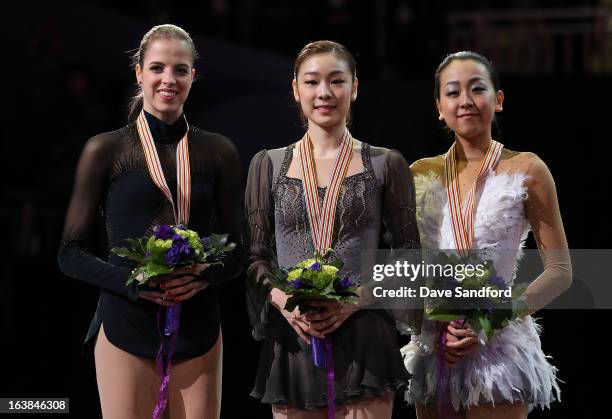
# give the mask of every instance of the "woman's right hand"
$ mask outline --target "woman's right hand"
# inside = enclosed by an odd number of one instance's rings
[[[444,350],[444,360],[447,367],[454,368],[467,355],[477,349],[480,344],[478,339],[469,323],[464,323],[457,321],[452,321],[447,326],[446,344]]]
[[[173,307],[177,304],[174,300],[174,296],[170,297],[167,296],[167,290],[139,290],[139,298],[143,298],[163,306],[169,307]],[[168,281],[181,278],[188,277],[192,279],[198,275],[190,272],[187,273],[182,270],[177,274],[173,273],[158,275],[152,278],[147,285],[152,288],[157,288],[162,284]]]
[[[286,302],[289,296],[277,288],[273,288],[270,293],[270,300],[272,305],[276,307],[294,330],[306,344],[310,344],[310,336],[314,336],[323,339],[326,337],[313,327],[310,321],[308,321],[304,315],[300,313],[299,309],[296,307],[291,313],[284,309]]]
[[[165,297],[166,291],[141,290],[138,291],[139,298],[143,298],[153,302],[160,305],[168,307],[173,307],[178,303],[175,303],[174,299],[166,299]]]

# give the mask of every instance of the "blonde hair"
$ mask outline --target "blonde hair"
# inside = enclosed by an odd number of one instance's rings
[[[169,24],[161,24],[153,27],[144,35],[140,43],[139,48],[135,50],[131,56],[132,66],[134,68],[138,65],[143,66],[145,54],[153,41],[157,39],[169,39],[185,41],[192,55],[194,64],[199,57],[193,41],[189,34],[183,29],[175,25]],[[130,101],[129,110],[129,119],[131,120],[135,118],[141,110],[143,105],[143,94],[142,89],[139,85],[135,94]]]

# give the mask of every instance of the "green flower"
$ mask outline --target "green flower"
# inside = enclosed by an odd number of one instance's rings
[[[312,273],[311,281],[314,288],[322,290],[328,287],[335,280],[337,276],[336,274],[338,270],[337,268],[330,266],[323,266],[322,271],[320,272],[312,271],[308,271],[308,273]]]
[[[329,265],[323,265],[322,268],[322,272],[326,274],[330,274],[332,275],[336,274],[339,270],[339,269],[333,266]]]
[[[309,267],[313,264],[317,262],[318,262],[318,260],[314,258],[310,259],[308,259],[301,262],[296,265],[296,267],[301,268],[305,268]]]
[[[159,249],[167,250],[171,248],[173,241],[172,239],[163,240],[161,239],[155,239],[154,242],[154,246]]]
[[[290,282],[296,279],[301,276],[302,272],[302,271],[301,267],[300,269],[295,269],[291,271],[288,273],[287,282]]]

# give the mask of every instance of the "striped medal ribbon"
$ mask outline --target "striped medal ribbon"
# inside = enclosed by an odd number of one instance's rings
[[[456,246],[457,249],[462,256],[467,256],[473,244],[473,235],[474,213],[476,190],[479,183],[486,178],[489,172],[495,168],[501,157],[503,145],[495,140],[491,140],[476,179],[474,183],[468,192],[464,203],[461,202],[458,169],[456,162],[456,143],[454,143],[446,154],[445,158],[444,169],[452,228]]]
[[[352,156],[352,137],[346,128],[334,163],[328,187],[321,208],[318,197],[317,188],[317,181],[312,142],[307,132],[300,142],[298,150],[301,164],[303,184],[307,211],[315,250],[321,255],[325,255],[332,245],[332,238],[337,202],[342,183],[346,175]]]
[[[189,125],[184,136],[178,144],[176,159],[177,173],[177,193],[178,209],[174,202],[169,188],[164,176],[162,168],[151,132],[143,110],[139,115],[137,119],[137,125],[138,133],[145,157],[150,175],[153,181],[172,205],[176,225],[177,224],[187,225],[189,221],[191,190],[191,183],[188,139],[187,134],[189,130]]]

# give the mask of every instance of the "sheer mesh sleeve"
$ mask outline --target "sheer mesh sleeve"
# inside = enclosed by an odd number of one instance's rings
[[[394,150],[390,150],[386,158],[384,175],[385,179],[383,210],[384,223],[392,249],[417,249],[421,248],[416,218],[416,202],[413,176],[408,164],[401,154]]]
[[[269,279],[271,269],[277,265],[274,231],[273,211],[274,207],[271,192],[273,177],[273,165],[266,149],[256,154],[251,162],[248,175],[245,198],[245,209],[247,220],[245,243],[248,253],[249,265],[247,269],[247,309],[253,329],[253,337],[259,340],[265,338],[267,321],[270,304],[268,297],[269,293]]]
[[[203,277],[212,285],[220,285],[234,278],[241,272],[244,255],[242,243],[242,223],[243,219],[242,210],[242,180],[240,160],[236,147],[228,138],[217,136],[219,140],[215,148],[217,172],[214,197],[215,201],[217,224],[215,233],[229,233],[228,240],[236,243],[236,248],[231,252],[225,254],[221,259],[224,265],[215,265],[204,271]]]
[[[528,197],[525,204],[526,214],[535,237],[545,270],[529,285],[525,293],[527,304],[531,313],[545,306],[571,286],[572,278],[572,266],[568,246],[560,213],[554,180],[546,164],[536,156],[531,153],[529,167],[527,172],[529,176],[527,184],[528,190]]]
[[[126,296],[133,300],[138,299],[138,290],[135,282],[129,287],[125,285],[129,274],[129,269],[112,265],[99,259],[88,250],[86,243],[90,237],[96,216],[105,193],[107,176],[112,159],[113,152],[111,139],[102,134],[91,139],[86,143],[78,163],[72,195],[66,217],[62,241],[58,255],[59,268],[63,273],[112,292]]]
[[[385,182],[383,196],[383,220],[385,231],[385,238],[391,249],[390,259],[389,263],[396,260],[398,256],[393,252],[396,250],[421,248],[418,228],[416,218],[416,202],[413,175],[408,164],[402,155],[394,150],[390,150],[387,155],[384,168],[384,176]],[[396,320],[396,327],[402,334],[419,334],[422,317],[422,309],[417,308],[398,310],[388,310]],[[405,278],[396,279],[398,287]]]

